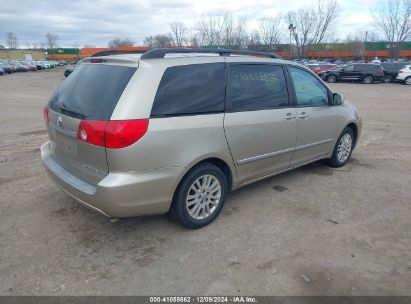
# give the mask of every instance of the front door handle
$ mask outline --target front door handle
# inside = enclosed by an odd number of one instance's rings
[[[299,117],[297,118],[304,119],[308,118],[308,114],[305,112],[301,112],[299,116],[297,116]]]
[[[285,119],[288,120],[293,120],[297,117],[292,113],[287,113]]]

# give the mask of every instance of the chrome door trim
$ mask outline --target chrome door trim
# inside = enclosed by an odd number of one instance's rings
[[[328,139],[324,140],[308,144],[299,146],[298,147],[286,149],[274,152],[272,152],[260,155],[254,156],[240,160],[236,161],[238,165],[243,165],[251,162],[256,161],[275,156],[287,153],[312,147],[314,146],[323,144],[328,143],[333,141],[333,139]]]
[[[291,166],[288,168],[280,171],[274,172],[270,174],[248,181],[244,183],[240,183],[240,187],[242,187],[264,179],[270,177],[289,171],[314,162],[324,159],[327,159],[331,157],[331,155],[325,155],[309,161],[299,164],[300,165]]]
[[[333,141],[335,139],[327,139],[325,140],[324,140],[308,144],[299,146],[295,148],[295,152],[296,151],[312,147],[314,146],[323,144],[328,143]]]
[[[289,149],[279,150],[281,151],[272,152],[260,155],[255,156],[240,160],[237,161],[237,164],[240,165],[246,164],[255,161],[260,160],[271,157],[283,154],[290,152],[292,152],[296,149],[294,148],[287,148]]]

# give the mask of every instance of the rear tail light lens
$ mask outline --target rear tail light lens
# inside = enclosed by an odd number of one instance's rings
[[[379,70],[378,69],[377,74],[382,75],[384,74],[384,70]]]
[[[102,59],[90,59],[90,63],[102,63],[105,61]]]
[[[401,70],[400,69],[399,74],[405,72]]]
[[[102,146],[108,148],[123,148],[131,145],[138,141],[147,132],[149,121],[148,119],[143,119],[141,120],[133,120],[111,121],[103,121],[83,120],[80,124],[77,133],[78,140],[99,146]]]
[[[47,105],[43,108],[43,117],[46,124],[47,126],[49,122],[49,109]]]
[[[77,133],[77,136],[78,140],[99,146],[104,146],[104,131],[107,124],[107,122],[105,121],[83,120],[80,123]]]

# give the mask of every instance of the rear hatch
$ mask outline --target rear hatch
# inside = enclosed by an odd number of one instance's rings
[[[135,67],[98,63],[87,63],[79,66],[75,70],[54,93],[45,109],[45,119],[48,120],[47,126],[50,139],[50,146],[54,160],[69,172],[79,178],[92,184],[96,184],[109,173],[106,156],[106,147],[92,144],[79,140],[78,132],[80,123],[89,122],[99,122],[109,121],[120,97],[137,68]]]

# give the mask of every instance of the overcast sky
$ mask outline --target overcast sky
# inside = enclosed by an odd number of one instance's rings
[[[302,7],[310,2],[306,0],[276,0],[223,0],[219,1],[211,0],[206,1],[180,0],[98,0],[92,1],[82,0],[0,0],[0,44],[5,45],[6,32],[14,32],[19,40],[20,47],[25,47],[29,44],[44,41],[46,32],[59,34],[59,46],[68,47],[89,45],[98,46],[107,46],[108,41],[115,37],[129,37],[140,46],[146,36],[169,32],[169,22],[179,21],[185,22],[187,26],[195,27],[197,19],[205,14],[222,13],[230,13],[236,16],[247,16],[250,28],[256,27],[256,20],[262,17],[267,17]],[[372,19],[370,15],[370,9],[374,6],[375,0],[339,0],[339,26],[335,36],[343,38],[349,33],[354,33],[367,30],[372,30]]]

